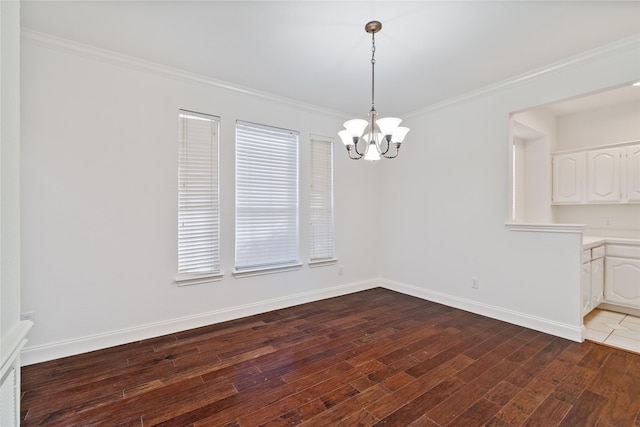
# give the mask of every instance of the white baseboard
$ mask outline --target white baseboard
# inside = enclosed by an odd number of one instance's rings
[[[133,342],[178,332],[275,310],[379,287],[402,293],[514,324],[578,342],[583,342],[583,328],[561,323],[515,311],[406,284],[385,279],[380,279],[352,283],[329,288],[281,297],[250,304],[242,305],[180,318],[69,340],[23,348],[20,360],[23,366]]]
[[[385,279],[380,279],[380,286],[385,288],[391,290],[467,311],[535,330],[578,342],[583,342],[583,327],[566,324],[534,316],[500,307],[429,290],[422,288],[406,284]]]
[[[378,280],[370,280],[331,287],[315,291],[306,292],[228,308],[170,320],[159,322],[68,340],[23,348],[21,355],[21,364],[24,366],[124,344],[178,332],[275,310],[370,289],[380,286]]]
[[[629,307],[622,306],[608,303],[602,303],[597,306],[597,308],[605,310],[613,311],[631,315],[633,316],[640,317],[640,309]]]

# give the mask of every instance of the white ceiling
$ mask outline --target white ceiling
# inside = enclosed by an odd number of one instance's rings
[[[383,30],[376,35],[376,107],[381,115],[402,115],[621,39],[640,34],[640,2],[634,1],[354,1],[41,1],[23,0],[21,12],[23,28],[95,46],[199,74],[236,85],[356,115],[365,115],[370,107],[371,73],[371,36],[364,31],[364,24],[373,19],[383,22]]]

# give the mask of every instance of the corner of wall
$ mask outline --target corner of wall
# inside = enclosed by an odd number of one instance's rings
[[[426,300],[474,313],[542,332],[574,341],[579,342],[583,341],[584,327],[578,327],[571,325],[561,323],[492,305],[433,291],[422,287],[384,279],[380,279],[381,286],[387,289],[402,293]]]

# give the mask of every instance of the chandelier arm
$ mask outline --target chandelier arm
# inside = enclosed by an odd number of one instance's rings
[[[358,154],[356,149],[356,151],[357,157],[353,157],[352,154],[352,150],[351,146],[346,146],[348,153],[350,159],[354,160],[358,160],[363,158],[365,156]]]
[[[383,137],[383,138],[387,145],[386,144],[386,148],[383,152],[382,149],[382,144],[381,147],[381,152],[380,154],[386,157],[385,155],[387,154],[390,148],[391,144],[391,142],[386,138],[388,137]],[[397,157],[397,154],[396,155]]]
[[[360,141],[359,139],[356,143],[355,141],[353,145],[355,151],[358,156],[362,157],[366,154],[358,151],[358,142]]]
[[[383,154],[383,158],[384,157],[388,159],[392,159],[398,157],[399,153],[400,145],[402,144],[398,143],[394,143],[396,150],[395,149],[395,154],[390,156]],[[387,150],[388,152],[388,149]]]

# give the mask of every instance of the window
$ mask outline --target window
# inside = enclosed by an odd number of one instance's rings
[[[237,276],[245,272],[260,270],[278,270],[296,266],[299,262],[298,189],[298,132],[238,121],[236,127],[236,215],[235,238],[235,264]]]
[[[175,281],[179,284],[192,284],[210,280],[220,277],[219,234],[218,148],[219,142],[219,117],[180,110],[179,115],[178,203],[178,277]]]
[[[310,264],[317,264],[329,261],[334,261],[334,229],[333,196],[333,146],[332,141],[325,138],[311,137],[311,184],[310,207],[310,220],[311,224],[310,233]]]

